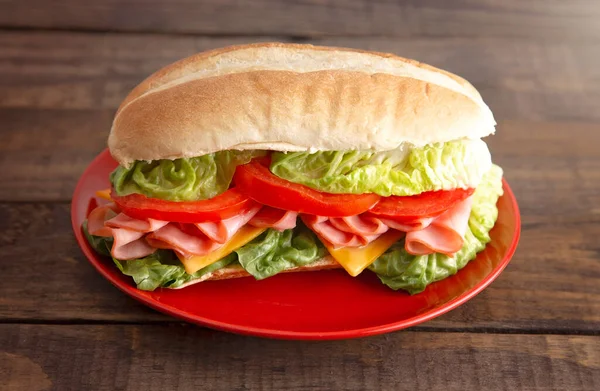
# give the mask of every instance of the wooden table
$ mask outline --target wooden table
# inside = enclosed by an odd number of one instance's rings
[[[204,5],[182,0],[63,1],[9,0],[0,4],[0,390],[58,390],[279,389],[544,390],[600,390],[600,16],[600,3],[592,0],[550,1],[491,0],[450,2],[439,0],[396,2],[356,0],[270,2],[207,1]],[[501,165],[519,200],[523,218],[521,243],[512,262],[500,278],[475,299],[446,315],[410,330],[357,340],[322,342],[276,341],[232,335],[185,324],[151,310],[119,292],[92,269],[75,243],[70,225],[69,202],[75,183],[84,169],[104,147],[114,110],[130,89],[157,68],[198,51],[236,43],[274,40],[305,42],[390,51],[448,69],[471,80],[494,111],[498,122],[497,135],[487,139],[495,161]]]

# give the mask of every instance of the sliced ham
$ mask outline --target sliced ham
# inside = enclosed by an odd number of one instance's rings
[[[321,216],[301,215],[303,222],[323,239],[328,241],[335,247],[357,247],[366,245],[390,229],[407,232],[405,246],[407,252],[417,255],[431,254],[436,252],[451,255],[460,250],[463,244],[463,239],[467,228],[473,197],[469,197],[437,217],[422,218],[409,221],[399,221],[389,218],[382,218],[367,214],[338,218],[330,218]]]
[[[144,257],[151,254],[159,248],[172,249],[187,257],[194,255],[203,255],[215,250],[231,239],[236,232],[256,215],[261,208],[259,205],[244,213],[219,222],[211,222],[185,225],[152,219],[136,219],[119,212],[116,206],[112,203],[97,207],[88,214],[88,230],[92,235],[110,237],[114,239],[111,255],[119,260],[128,260]]]
[[[371,236],[375,235],[379,236],[387,231],[389,227],[381,222],[379,219],[367,216],[360,215],[351,216],[338,218],[329,218],[329,220],[333,226],[340,230],[360,236]]]
[[[424,229],[430,225],[435,219],[435,217],[426,217],[404,222],[400,222],[393,219],[385,218],[378,218],[382,223],[393,229],[405,232],[409,232],[416,231]]]
[[[156,231],[147,235],[145,239],[149,245],[155,248],[170,249],[175,251],[185,257],[188,258],[194,255],[204,255],[212,252],[223,245],[215,241],[204,235],[194,235],[184,232],[177,223],[170,223]]]
[[[91,235],[107,237],[113,237],[113,244],[111,250],[111,255],[115,258],[122,260],[127,260],[145,257],[153,253],[156,249],[150,246],[143,238],[146,232],[133,230],[127,228],[117,228],[106,225],[108,221],[119,221],[123,222],[127,221],[139,228],[145,222],[132,221],[128,221],[130,218],[121,213],[117,213],[117,207],[113,204],[107,204],[96,208],[88,215],[88,231]]]
[[[462,248],[464,240],[464,236],[466,232],[472,204],[472,197],[469,197],[433,220],[429,226],[424,229],[410,232],[406,235],[405,248],[408,253],[416,255],[424,255],[434,253],[442,253],[451,256]]]
[[[338,218],[330,218],[321,216],[307,215],[300,215],[305,224],[322,238],[331,243],[335,248],[342,247],[358,247],[366,245],[388,230],[388,227],[381,223],[378,219],[371,217],[364,217],[361,215]]]
[[[219,222],[212,222],[189,224],[183,228],[181,224],[171,223],[146,236],[146,241],[153,247],[173,250],[186,258],[196,255],[205,255],[219,248],[225,243],[230,240],[235,233],[258,213],[261,208],[260,205],[244,213]]]
[[[117,215],[116,211],[116,207],[113,203],[97,207],[90,212],[87,219],[87,226],[88,232],[92,235],[106,237],[112,237],[112,232],[111,228],[105,226],[105,221],[111,219]]]
[[[250,225],[261,228],[272,228],[281,231],[294,228],[296,224],[298,212],[288,211],[267,206],[264,206],[249,222]]]
[[[149,245],[143,238],[146,233],[123,229],[117,229],[112,229],[112,234],[114,241],[111,250],[111,255],[115,258],[121,260],[128,260],[146,257],[156,251],[156,249]]]
[[[119,214],[105,222],[105,226],[113,228],[120,228],[138,232],[150,232],[155,231],[159,229],[168,224],[168,222],[159,220],[151,219],[146,219],[144,220],[132,218],[128,216],[123,213],[119,213]]]
[[[88,230],[91,235],[113,237],[114,241],[111,251],[112,256],[121,260],[141,258],[153,253],[157,248],[174,250],[184,257],[188,258],[194,255],[205,255],[221,247],[233,237],[241,227],[247,224],[257,227],[266,227],[276,229],[281,231],[295,227],[298,213],[264,206],[257,206],[244,213],[219,222],[210,222],[191,224],[182,224],[150,219],[134,219],[120,212],[114,203],[99,206],[90,212],[88,219]],[[335,247],[360,247],[368,244],[390,229],[406,232],[405,248],[410,254],[423,255],[437,252],[449,255],[456,253],[462,247],[471,209],[472,196],[437,217],[416,219],[411,221],[399,221],[389,218],[382,218],[367,214],[333,218],[302,214],[301,218],[308,227]]]
[[[250,210],[240,215],[236,216],[217,222],[207,222],[194,224],[198,229],[201,232],[210,239],[218,243],[223,244],[230,240],[233,235],[243,226],[249,222],[261,210],[261,206],[258,205]]]

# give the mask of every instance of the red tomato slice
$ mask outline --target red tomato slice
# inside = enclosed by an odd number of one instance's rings
[[[188,201],[178,202],[162,200],[154,198],[149,198],[140,194],[132,194],[124,196],[118,196],[114,190],[112,192],[112,197],[114,201],[126,215],[135,218],[143,219],[148,218],[172,222],[189,223],[214,222],[229,218],[244,212],[253,207],[256,203],[248,197],[234,188],[232,188],[217,196],[211,199],[198,201]]]
[[[412,196],[393,196],[382,198],[379,203],[369,210],[370,214],[377,216],[409,221],[424,217],[434,217],[439,215],[461,201],[473,194],[474,189],[458,189],[447,191],[439,191],[427,192]]]
[[[256,159],[251,162],[237,167],[234,177],[234,182],[238,190],[259,203],[276,208],[303,213],[332,217],[350,216],[362,213],[370,209],[382,198],[375,194],[365,194],[361,195],[324,193],[300,184],[294,183],[278,177],[270,172],[266,159]]]

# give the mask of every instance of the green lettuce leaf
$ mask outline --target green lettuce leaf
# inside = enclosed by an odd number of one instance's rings
[[[313,262],[323,257],[326,252],[322,245],[311,231],[303,226],[299,225],[295,229],[291,229],[281,232],[276,230],[270,229],[254,240],[236,251],[239,262],[245,270],[259,280],[272,276],[284,270],[295,267],[303,266]]]
[[[408,254],[404,248],[404,240],[397,242],[372,264],[369,266],[369,270],[375,272],[383,283],[395,290],[402,289],[412,294],[420,293],[431,283],[445,278],[454,274],[476,256],[477,252],[482,251],[490,240],[489,232],[493,227],[498,215],[496,204],[498,199],[502,194],[502,171],[500,167],[493,165],[473,195],[473,204],[465,239],[462,249],[451,257],[441,254],[435,254],[419,256]]]
[[[396,195],[401,196],[415,195],[427,191],[473,187],[478,185],[482,177],[491,168],[491,157],[486,144],[480,140],[462,140],[436,144],[410,150],[397,150],[382,152],[337,151],[284,153],[276,152],[272,154],[271,171],[276,175],[287,180],[308,186],[324,192],[357,194],[374,193],[384,196]]]
[[[206,267],[199,270],[193,274],[188,274],[179,260],[175,255],[173,251],[167,250],[157,250],[156,252],[144,258],[132,260],[122,261],[113,258],[114,262],[122,273],[132,277],[138,289],[152,291],[159,287],[170,288],[177,288],[184,284],[235,262],[235,254],[231,254],[224,258]]]
[[[189,201],[209,199],[227,190],[231,182],[235,169],[239,165],[247,163],[254,157],[264,155],[265,151],[223,151],[192,158],[184,158],[172,160],[137,161],[128,168],[121,166],[111,173],[110,180],[117,194],[122,196],[134,193],[139,193],[150,197],[173,201]]]

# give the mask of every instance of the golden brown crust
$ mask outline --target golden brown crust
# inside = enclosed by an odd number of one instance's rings
[[[117,112],[109,140],[110,153],[122,164],[127,165],[134,160],[170,159],[196,156],[225,149],[267,149],[301,151],[307,150],[392,149],[405,143],[419,145],[462,138],[479,138],[493,132],[494,122],[491,113],[475,89],[462,78],[421,63],[388,54],[346,49],[272,43],[229,47],[198,54],[167,66],[145,80],[129,94]]]
[[[380,52],[338,47],[332,47],[316,46],[308,44],[278,43],[280,42],[269,42],[265,43],[260,43],[241,45],[234,45],[226,47],[209,50],[182,59],[164,67],[148,77],[132,90],[120,106],[119,111],[131,101],[149,90],[159,87],[188,73],[193,73],[203,66],[203,61],[212,57],[231,52],[253,48],[257,49],[264,48],[285,48],[299,50],[311,50],[332,52],[341,51],[353,53],[358,53],[376,56],[386,59],[390,58],[406,62],[421,68],[441,73],[451,78],[462,85],[473,93],[479,95],[478,91],[466,80],[459,76],[412,59],[405,58],[389,53]]]
[[[225,267],[214,272],[206,275],[196,280],[193,280],[175,289],[180,289],[200,282],[212,280],[220,280],[246,277],[250,277],[252,276],[239,265]],[[288,269],[281,272],[283,273],[303,272],[335,269],[342,268],[342,266],[329,256],[323,258],[308,265],[296,268]]]

